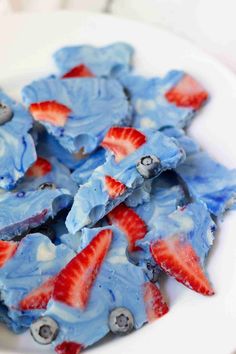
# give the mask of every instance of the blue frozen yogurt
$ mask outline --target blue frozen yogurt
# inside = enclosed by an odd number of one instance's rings
[[[199,202],[190,203],[184,207],[179,207],[170,212],[166,212],[167,210],[163,204],[163,200],[158,201],[156,198],[156,209],[151,205],[147,205],[139,206],[135,211],[145,220],[147,220],[149,227],[149,232],[144,239],[137,242],[137,243],[145,252],[146,259],[150,259],[150,245],[160,239],[164,239],[176,234],[177,235],[182,235],[183,239],[190,243],[198,256],[202,265],[204,265],[205,259],[214,241],[213,232],[215,229],[215,225],[209,214],[206,207],[203,203]],[[166,191],[166,193],[170,199],[171,194]],[[151,209],[149,212],[149,208],[154,210],[151,218]]]
[[[130,107],[122,88],[118,81],[112,79],[94,78],[72,79],[65,79],[49,78],[36,81],[24,88],[22,93],[24,101],[30,108],[32,115],[44,125],[48,132],[54,136],[65,149],[72,153],[78,152],[82,150],[85,153],[90,153],[96,149],[107,131],[113,125],[128,125],[131,121],[131,116]]]
[[[200,200],[206,203],[209,211],[216,216],[222,215],[226,210],[231,208],[235,205],[236,199],[236,170],[230,170],[212,159],[206,152],[200,151],[195,153],[188,155],[186,161],[177,168],[176,171],[181,177],[187,186],[192,197],[196,200]]]
[[[114,227],[83,229],[78,251],[81,251],[61,273],[55,286],[52,298],[43,317],[31,326],[31,333],[38,338],[38,328],[50,319],[54,320],[58,328],[52,342],[53,347],[58,351],[62,348],[68,348],[73,344],[77,349],[79,353],[82,348],[89,346],[103,338],[110,330],[115,333],[127,333],[133,328],[138,329],[145,323],[161,316],[167,312],[168,308],[163,299],[157,286],[150,283],[142,269],[129,262],[126,255],[127,241],[124,235]],[[109,242],[109,248],[96,274],[96,278],[90,283],[90,273],[98,265],[93,262],[97,258],[96,253],[105,242]],[[86,304],[81,308],[76,301],[77,296],[80,297],[80,293],[86,292]],[[72,278],[77,290],[74,294],[72,288],[67,292],[68,287],[66,274]],[[81,288],[83,279],[87,279],[88,289]],[[73,266],[77,263],[79,271],[73,272]],[[86,265],[81,261],[86,254]],[[89,255],[94,253],[92,260]],[[112,240],[110,237],[112,230]]]
[[[0,269],[0,286],[2,306],[2,314],[4,322],[15,332],[17,333],[27,329],[33,321],[39,317],[45,309],[52,293],[55,281],[55,277],[66,264],[75,256],[75,252],[70,248],[63,244],[56,246],[45,236],[39,233],[27,235],[19,244],[15,254]]]
[[[1,91],[0,92],[0,104],[8,107],[11,112],[10,113],[7,120],[0,125],[0,170],[1,168],[0,177],[0,188],[8,190],[13,189],[16,183],[25,173],[30,166],[36,159],[36,154],[33,140],[30,134],[28,133],[32,126],[32,119],[29,113],[19,104],[14,101]]]
[[[145,157],[150,157],[150,155],[156,157],[159,162],[154,170],[156,176],[165,170],[174,168],[182,161],[185,156],[183,149],[179,147],[175,139],[169,138],[160,132],[155,132],[148,130],[142,132],[147,140],[143,145],[118,163],[112,155],[108,156],[105,164],[95,169],[88,182],[82,185],[75,196],[73,206],[67,217],[66,225],[70,233],[74,233],[83,227],[93,225],[111,210],[124,200],[137,188],[143,185],[146,177],[139,172],[137,168],[138,161]],[[110,183],[117,185],[115,187],[109,184]]]
[[[85,183],[90,177],[95,169],[100,166],[104,164],[106,160],[106,151],[102,148],[98,148],[96,151],[89,155],[85,158],[81,159],[77,166],[77,167],[74,171],[71,176],[73,180],[78,184],[76,185],[81,185]]]
[[[54,59],[62,74],[66,73],[75,67],[82,64],[87,66],[95,76],[114,76],[122,72],[129,72],[131,65],[131,61],[134,49],[128,44],[119,42],[104,47],[98,48],[89,45],[85,45],[66,47],[62,48],[55,52]]]
[[[81,152],[82,153],[71,153],[67,150],[63,148],[57,140],[50,134],[49,134],[45,131],[44,131],[39,134],[37,134],[37,152],[39,156],[43,156],[47,158],[49,158],[53,156],[57,158],[58,161],[71,170],[74,170],[83,163],[81,160],[86,161],[87,155],[85,155]]]
[[[131,103],[134,109],[134,122],[133,126],[137,128],[147,128],[160,129],[167,126],[182,128],[187,126],[199,108],[194,107],[194,103],[196,104],[192,97],[189,105],[186,105],[184,99],[182,104],[176,104],[175,102],[171,102],[167,99],[166,94],[183,80],[185,81],[186,74],[182,71],[172,70],[163,78],[156,77],[154,78],[147,78],[140,76],[124,75],[119,79],[126,89],[130,97]],[[188,93],[187,86],[190,83],[186,82],[184,90],[184,94]],[[202,93],[200,86],[195,89]],[[190,95],[193,90],[189,86]]]
[[[0,239],[8,240],[20,235],[29,229],[34,228],[44,223],[48,218],[53,217],[61,210],[69,206],[72,201],[72,196],[68,190],[64,189],[51,189],[47,187],[44,189],[40,189],[32,191],[6,192],[0,194]]]
[[[52,157],[45,159],[40,157],[37,161],[44,161],[48,164],[49,171],[42,171],[42,176],[39,171],[37,175],[37,162],[36,163],[36,174],[34,175],[32,167],[31,166],[32,173],[31,175],[27,174],[25,176],[22,180],[17,186],[16,191],[31,191],[35,190],[41,186],[49,184],[58,189],[67,189],[72,196],[76,193],[78,188],[76,184],[73,180],[69,169],[61,163],[54,157]]]

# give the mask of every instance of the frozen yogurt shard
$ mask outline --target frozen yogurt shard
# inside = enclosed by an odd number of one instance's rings
[[[90,73],[96,76],[104,76],[102,77],[114,76],[122,72],[127,72],[130,70],[132,57],[134,49],[130,45],[125,43],[118,42],[104,47],[95,47],[88,45],[72,46],[64,47],[60,49],[54,53],[54,59],[61,72],[63,75],[67,74],[74,69],[82,66],[83,65],[89,69]]]
[[[130,107],[122,88],[118,81],[111,79],[97,78],[67,79],[48,78],[35,81],[23,88],[23,98],[29,109],[34,119],[44,125],[48,132],[54,136],[62,146],[70,152],[75,153],[82,151],[85,153],[89,153],[96,149],[111,126],[116,125],[129,125],[131,118]]]
[[[48,218],[53,217],[61,210],[69,206],[72,200],[72,196],[68,190],[64,189],[54,189],[47,185],[44,189],[40,189],[27,191],[7,192],[0,194],[0,239],[4,240],[8,240],[20,235],[24,232],[32,228],[34,228],[44,223]]]
[[[45,236],[39,233],[26,235],[27,236],[19,242],[7,241],[0,241],[0,253],[6,255],[6,250],[10,248],[14,248],[14,252],[8,257],[3,260],[1,256],[0,273],[0,285],[2,306],[5,310],[3,319],[11,329],[15,332],[26,330],[34,320],[38,318],[45,311],[48,302],[51,296],[57,275],[60,271],[75,255],[71,248],[67,247],[63,244],[56,246]]]
[[[156,77],[152,78],[146,78],[141,76],[127,75],[123,75],[120,79],[129,95],[132,104],[134,108],[134,127],[139,128],[149,128],[160,129],[167,126],[182,128],[188,125],[193,117],[206,101],[208,97],[207,91],[191,76],[182,71],[173,70],[167,73],[167,75],[163,78]]]
[[[85,226],[94,224],[105,215],[129,196],[134,190],[142,185],[146,179],[158,175],[163,171],[168,169],[175,168],[178,164],[185,156],[183,149],[179,147],[175,139],[169,138],[159,132],[139,130],[132,128],[113,127],[108,132],[103,141],[102,145],[112,153],[108,157],[106,162],[95,170],[87,182],[81,186],[74,199],[73,206],[67,217],[66,224],[69,232],[74,233]]]
[[[0,116],[4,117],[4,111],[1,107],[7,107],[10,112],[9,119],[1,123],[0,128],[0,187],[6,190],[10,190],[14,188],[18,180],[23,177],[25,173],[30,166],[36,159],[36,155],[34,143],[29,131],[32,127],[32,119],[30,115],[24,107],[14,101],[1,91],[0,90]]]
[[[58,324],[58,330],[51,342],[54,349],[59,353],[61,348],[71,349],[76,347],[76,353],[98,341],[111,331],[116,334],[127,334],[133,329],[138,329],[144,324],[160,317],[168,312],[168,307],[157,285],[150,283],[142,269],[129,262],[126,252],[127,242],[125,235],[114,227],[107,226],[102,228],[88,229],[83,229],[80,238],[80,244],[77,255],[62,269],[57,278],[51,300],[48,304],[44,317],[45,321],[53,320]],[[42,324],[39,320],[31,326],[31,332],[36,340],[35,329]]]

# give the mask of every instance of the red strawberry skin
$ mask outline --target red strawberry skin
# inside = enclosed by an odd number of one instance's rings
[[[66,341],[59,344],[55,347],[55,352],[58,354],[79,354],[83,347],[81,344],[73,342],[68,342]]]
[[[189,288],[195,291],[204,295],[213,295],[214,292],[206,276],[203,271],[198,257],[196,253],[190,244],[186,241],[181,239],[181,236],[175,235],[167,239],[158,240],[151,245],[150,248],[151,253],[154,259],[159,266],[163,270],[175,278],[175,279]]]
[[[106,256],[112,240],[112,230],[106,229],[99,232],[93,239],[87,247],[73,258],[59,274],[57,278],[53,294],[53,298],[70,306],[83,310],[86,306],[88,302],[91,289],[95,279]]]
[[[105,176],[105,182],[106,188],[110,197],[113,199],[117,198],[117,197],[122,195],[125,191],[126,190],[126,186],[124,184],[110,176]]]
[[[112,152],[115,156],[116,162],[119,162],[127,156],[132,153],[136,150],[146,142],[146,136],[135,128],[127,127],[114,127],[110,128],[101,144],[104,148]]]
[[[56,276],[50,278],[42,284],[37,288],[32,290],[26,297],[22,299],[19,305],[19,310],[23,310],[46,309],[49,301],[52,295],[56,279]]]
[[[135,251],[139,249],[135,244],[137,240],[144,238],[147,232],[147,227],[145,223],[133,209],[128,207],[122,203],[112,210],[107,216],[110,223],[115,225],[124,232],[127,238],[129,245],[129,251]]]
[[[208,94],[202,86],[194,79],[189,75],[184,75],[184,77],[179,81],[177,85],[168,91],[165,95],[166,98],[169,102],[174,104],[179,107],[190,107],[196,110],[198,110],[208,98]]]
[[[51,172],[52,168],[51,163],[47,160],[43,158],[39,157],[38,157],[34,164],[28,169],[26,173],[28,177],[41,177]]]
[[[156,285],[150,282],[146,282],[144,285],[144,300],[146,307],[146,311],[149,323],[161,317],[166,314],[169,310],[168,306],[165,301],[160,291]]]
[[[0,240],[0,268],[4,266],[8,260],[12,258],[14,255],[17,249],[18,245],[18,243],[13,241],[6,241]]]
[[[88,67],[82,64],[73,68],[65,74],[64,74],[62,78],[76,78],[91,77],[95,77],[95,75],[90,71]]]
[[[35,120],[40,121],[44,121],[56,126],[64,126],[71,111],[68,107],[58,102],[54,101],[43,101],[45,102],[40,102],[31,104],[29,108],[29,110]]]

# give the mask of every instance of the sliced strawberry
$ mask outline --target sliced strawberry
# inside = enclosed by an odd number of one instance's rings
[[[116,162],[118,162],[136,150],[146,142],[146,138],[144,134],[137,130],[133,128],[129,127],[114,127],[110,128],[101,144],[104,148],[109,150],[114,153]]]
[[[52,168],[51,163],[47,160],[43,158],[39,157],[37,159],[31,167],[26,171],[27,176],[32,177],[41,177],[51,172]]]
[[[95,77],[95,76],[90,70],[88,67],[82,64],[73,68],[65,74],[64,74],[62,78],[72,78],[89,77]]]
[[[183,107],[191,107],[196,110],[200,108],[207,99],[208,98],[208,94],[202,86],[193,78],[189,75],[184,75],[182,79],[179,81],[177,85],[169,90],[165,95],[166,99],[171,103],[175,104],[176,106]]]
[[[26,297],[22,299],[19,305],[19,309],[22,310],[44,309],[46,309],[48,303],[52,295],[56,279],[56,276],[50,278],[42,284],[37,288],[32,290]]]
[[[135,244],[137,240],[144,238],[147,232],[147,227],[145,223],[133,209],[128,207],[122,203],[112,210],[107,216],[110,222],[115,225],[123,231],[127,238],[129,245],[129,250],[134,251],[139,249]]]
[[[112,230],[106,229],[99,232],[86,248],[74,257],[59,274],[55,286],[53,294],[53,298],[70,306],[81,309],[85,308],[89,299],[90,290],[104,260],[109,249],[112,239]]]
[[[13,241],[6,241],[0,240],[0,268],[11,258],[12,258],[16,251],[18,246],[18,243]]]
[[[168,306],[165,301],[160,291],[156,285],[150,282],[146,282],[144,285],[144,300],[146,308],[147,318],[148,316],[148,321],[151,322],[161,317],[166,314],[169,310]]]
[[[57,345],[55,348],[56,353],[61,354],[79,354],[83,347],[81,344],[73,342],[69,342],[65,341]]]
[[[110,176],[105,176],[105,182],[106,188],[110,197],[114,199],[121,195],[125,192],[126,188],[126,187],[124,184],[119,181],[115,179]]]
[[[181,236],[175,235],[167,239],[159,240],[155,242],[150,246],[150,250],[153,257],[157,264],[166,272],[170,275],[176,278],[176,280],[180,282],[189,288],[204,295],[213,295],[214,292],[202,268],[198,257],[196,253],[192,247],[188,242],[181,240]]]
[[[45,102],[40,102],[31,104],[29,108],[30,112],[35,120],[40,121],[44,121],[56,126],[64,126],[66,123],[68,116],[71,112],[71,110],[66,106],[58,102],[54,101],[43,101]]]

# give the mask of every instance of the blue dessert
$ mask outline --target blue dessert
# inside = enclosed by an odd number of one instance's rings
[[[25,173],[30,166],[36,159],[36,154],[33,140],[29,132],[32,127],[32,118],[25,108],[14,101],[1,91],[0,92],[0,171],[0,188],[7,190],[10,190],[14,188],[18,180],[23,177]]]
[[[28,235],[19,242],[7,241],[0,241],[1,258],[0,261],[0,284],[2,308],[5,312],[0,312],[5,315],[3,319],[10,328],[16,333],[25,330],[45,311],[48,302],[52,294],[57,275],[60,271],[75,255],[74,251],[63,244],[56,246],[45,236],[38,233]]]
[[[124,73],[129,71],[131,66],[131,61],[134,49],[129,44],[123,43],[115,43],[113,44],[99,48],[88,45],[72,46],[65,47],[60,49],[54,53],[54,59],[62,74],[69,78],[68,74],[74,69],[73,74],[74,74],[76,68],[81,67],[81,65],[85,65],[90,71],[90,75],[107,77],[110,76],[116,76],[119,74]]]
[[[167,312],[168,308],[157,286],[149,282],[143,270],[129,262],[126,255],[127,241],[125,235],[113,227],[92,229],[83,229],[80,241],[79,253],[71,260],[59,274],[55,283],[52,298],[49,302],[46,310],[41,318],[31,325],[31,334],[36,341],[42,344],[50,343],[59,354],[61,349],[65,353],[79,353],[81,349],[91,345],[101,339],[110,331],[116,334],[127,334],[133,329],[138,329],[145,323],[161,317]],[[48,326],[47,336],[42,330],[43,326]]]
[[[69,206],[72,200],[72,196],[68,190],[64,189],[55,189],[50,183],[39,186],[38,190],[11,192],[5,192],[0,194],[0,239],[4,240],[8,240],[12,239],[16,236],[20,236],[24,232],[32,228],[34,228],[44,223],[47,219],[52,218],[61,210]]]
[[[25,87],[22,92],[24,101],[27,105],[34,119],[40,122],[46,128],[48,132],[54,136],[65,149],[72,153],[81,152],[86,153],[90,153],[96,149],[102,140],[109,128],[113,125],[128,125],[131,121],[130,107],[122,88],[118,81],[111,79],[95,78],[73,79],[66,79],[49,78],[36,81]]]
[[[183,149],[179,147],[175,140],[167,137],[163,134],[159,132],[149,131],[139,131],[133,128],[112,127],[101,144],[110,151],[115,154],[115,158],[111,153],[107,158],[105,164],[95,169],[88,182],[82,185],[75,196],[73,205],[69,213],[66,221],[66,225],[70,233],[74,233],[83,227],[93,225],[100,219],[129,196],[134,190],[142,185],[146,179],[155,176],[168,169],[175,168],[185,156]]]
[[[134,112],[134,127],[143,129],[147,128],[152,129],[160,129],[167,126],[182,128],[187,126],[195,114],[207,100],[208,94],[202,86],[194,79],[189,75],[182,71],[178,71],[171,71],[163,78],[146,78],[141,76],[123,75],[120,80],[128,93]]]

